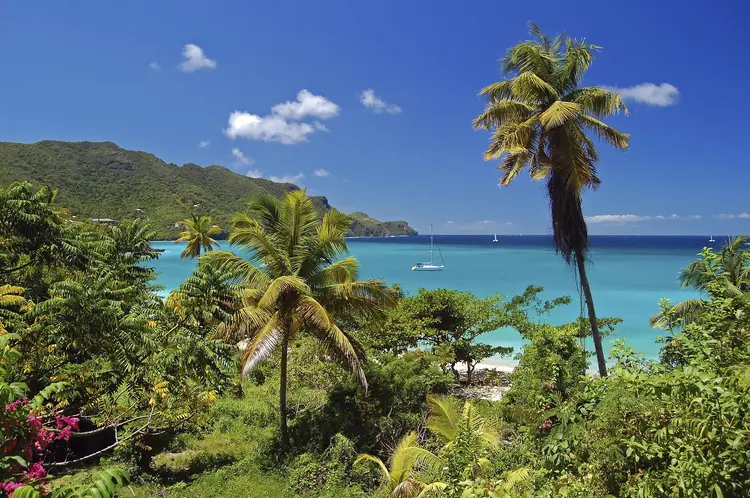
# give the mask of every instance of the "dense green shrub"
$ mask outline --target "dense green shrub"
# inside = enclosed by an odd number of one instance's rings
[[[331,387],[325,404],[319,408],[312,407],[301,411],[291,430],[296,447],[319,452],[324,450],[333,436],[339,432],[351,440],[359,450],[379,453],[387,448],[392,448],[402,435],[421,422],[424,416],[426,395],[430,393],[445,393],[453,382],[452,376],[446,375],[438,368],[431,355],[416,350],[400,357],[384,356],[367,364],[366,371],[369,387],[366,392],[358,388],[352,379],[345,378]]]

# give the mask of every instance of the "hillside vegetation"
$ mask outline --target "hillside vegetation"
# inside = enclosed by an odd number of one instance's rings
[[[140,218],[148,218],[158,238],[177,238],[179,230],[174,224],[194,213],[211,216],[220,227],[228,227],[233,213],[239,211],[250,196],[265,192],[277,197],[298,187],[292,184],[246,177],[218,165],[203,167],[190,163],[181,166],[167,163],[147,152],[126,150],[111,142],[77,142],[42,141],[32,144],[0,143],[0,186],[7,186],[16,181],[30,181],[36,185],[48,185],[58,190],[58,201],[79,218],[109,218],[117,220]],[[379,222],[363,213],[354,213],[349,236],[370,236],[413,235],[417,233],[404,221]],[[313,197],[315,205],[320,214],[331,208],[325,197]]]

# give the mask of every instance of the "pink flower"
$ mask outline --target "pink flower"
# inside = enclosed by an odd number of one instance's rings
[[[544,431],[548,430],[553,426],[553,422],[550,420],[548,419],[541,423],[539,427],[539,428]]]

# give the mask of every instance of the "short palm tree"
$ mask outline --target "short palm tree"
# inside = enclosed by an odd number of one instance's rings
[[[219,248],[218,242],[210,236],[221,233],[220,227],[212,222],[211,218],[207,216],[197,216],[193,214],[190,219],[186,219],[181,222],[185,229],[180,233],[180,237],[174,243],[187,242],[185,249],[181,252],[181,259],[200,257],[201,251],[206,252],[212,250],[214,245]]]
[[[591,291],[585,266],[588,244],[587,228],[582,210],[581,199],[584,190],[597,187],[600,182],[595,167],[599,157],[595,144],[588,136],[588,131],[618,149],[628,149],[630,138],[600,120],[626,110],[618,94],[599,87],[580,87],[582,79],[592,62],[595,46],[560,35],[551,40],[532,24],[531,33],[536,39],[523,42],[509,49],[502,61],[504,72],[509,78],[486,87],[479,93],[487,99],[486,110],[474,120],[474,127],[493,131],[490,144],[484,155],[485,160],[500,160],[499,170],[503,172],[500,185],[509,185],[523,169],[529,168],[532,178],[538,180],[546,179],[555,245],[568,264],[575,264],[586,303],[600,375],[606,375],[606,364]]]
[[[452,446],[462,433],[467,434],[473,440],[477,449],[490,449],[497,448],[499,444],[499,432],[496,426],[480,414],[472,401],[467,401],[459,408],[455,400],[448,396],[428,395],[427,400],[429,413],[426,428],[443,438],[446,447]]]
[[[250,201],[246,213],[236,214],[228,240],[242,249],[245,257],[226,251],[213,251],[203,256],[201,261],[237,275],[242,286],[243,304],[230,320],[218,326],[215,334],[231,342],[247,341],[242,362],[242,374],[248,374],[280,348],[280,431],[282,452],[288,443],[286,395],[289,342],[296,334],[305,333],[321,341],[332,357],[338,360],[353,372],[362,386],[367,386],[362,364],[364,356],[362,348],[348,332],[337,325],[338,318],[356,318],[370,321],[385,319],[386,309],[394,303],[394,293],[380,280],[358,281],[358,261],[352,257],[339,258],[348,250],[344,237],[350,226],[350,218],[335,210],[327,211],[321,223],[309,197],[301,189],[287,193],[281,201],[269,196],[262,196]]]
[[[464,476],[476,477],[482,469],[486,469],[490,463],[489,457],[493,451],[499,448],[499,431],[497,425],[481,415],[472,401],[466,401],[460,408],[455,399],[447,396],[428,395],[427,400],[429,413],[426,428],[436,434],[443,441],[443,446],[439,455],[447,462],[444,473],[449,481],[454,482]]]
[[[367,454],[362,454],[355,460],[354,466],[364,462],[372,462],[378,466],[383,480],[383,489],[390,498],[420,498],[428,496],[447,487],[444,483],[434,483],[426,485],[419,480],[415,473],[418,467],[433,468],[433,469],[441,467],[443,463],[441,459],[429,451],[418,445],[418,438],[416,432],[411,432],[402,438],[397,445],[390,458],[390,469],[380,458]]]
[[[728,239],[717,254],[709,249],[704,250],[699,259],[693,262],[680,272],[679,279],[682,288],[691,288],[703,294],[708,294],[712,284],[718,284],[726,295],[735,296],[750,291],[750,251],[747,237],[743,236]],[[676,304],[671,309],[672,320],[677,320],[672,324],[665,314],[661,312],[650,318],[650,326],[657,328],[664,328],[674,325],[683,327],[697,320],[705,309],[706,301],[702,299],[690,299]]]

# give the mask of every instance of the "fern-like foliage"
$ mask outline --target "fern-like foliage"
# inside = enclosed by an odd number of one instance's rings
[[[64,486],[44,495],[52,498],[112,498],[116,496],[117,490],[127,485],[130,479],[128,473],[121,469],[114,468],[103,471],[97,479],[92,483],[87,485],[75,487],[71,486]],[[41,498],[43,495],[39,490],[31,486],[24,486],[15,490],[13,494],[13,498]]]

